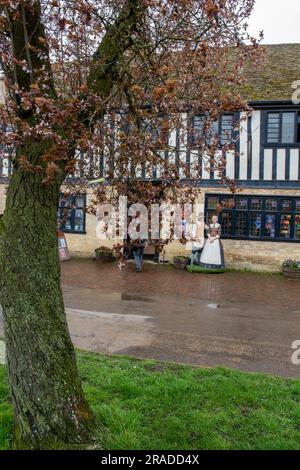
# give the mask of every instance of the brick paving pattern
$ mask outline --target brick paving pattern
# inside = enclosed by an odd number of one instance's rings
[[[186,271],[177,270],[171,266],[158,266],[148,263],[144,263],[142,273],[135,273],[133,264],[129,263],[125,271],[119,271],[115,263],[111,264],[104,264],[91,260],[77,259],[62,263],[62,286],[90,288],[98,289],[108,292],[119,292],[147,296],[158,295],[178,296],[186,298],[204,299],[214,301],[248,303],[256,305],[295,310],[300,310],[300,282],[296,280],[285,279],[280,274],[272,274],[237,272],[229,272],[217,275],[191,274]]]

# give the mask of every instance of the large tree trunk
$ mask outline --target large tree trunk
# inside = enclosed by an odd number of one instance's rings
[[[17,156],[24,155],[29,167],[26,172],[15,158],[13,175],[8,190],[5,213],[0,222],[0,299],[4,312],[7,361],[15,418],[15,447],[31,449],[81,447],[95,446],[93,416],[84,398],[77,371],[75,354],[67,326],[60,283],[60,268],[57,245],[57,210],[60,187],[65,177],[63,173],[46,186],[42,181],[44,176],[37,172],[45,168],[47,159],[43,159],[47,145],[30,140],[19,150]],[[52,77],[46,34],[41,15],[40,0],[24,0],[6,7],[0,6],[0,12],[6,14],[8,33],[11,40],[12,54],[17,61],[13,69],[13,87],[18,117],[34,128],[41,116],[35,114],[35,109],[22,109],[21,92],[29,92],[32,85],[38,80],[40,88],[46,97],[57,98]],[[95,56],[92,75],[89,81],[94,92],[107,99],[117,77],[116,66],[122,55],[131,45],[131,35],[138,22],[141,8],[139,0],[127,0],[114,27],[109,28],[103,39]],[[22,67],[24,61],[28,64],[29,74]],[[8,82],[12,78],[8,70]]]
[[[93,418],[84,398],[77,371],[75,354],[67,326],[60,281],[60,267],[57,245],[57,210],[61,178],[46,186],[42,184],[42,177],[36,174],[24,174],[23,169],[16,167],[8,189],[5,214],[2,219],[0,232],[1,292],[1,301],[4,313],[7,360],[15,418],[15,448],[53,448],[80,445],[86,446],[92,442]],[[26,147],[33,153],[41,151],[40,144],[32,144]]]

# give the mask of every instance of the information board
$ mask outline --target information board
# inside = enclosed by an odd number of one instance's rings
[[[66,240],[65,235],[62,231],[58,231],[58,245],[59,255],[60,261],[65,261],[70,260],[70,257]]]

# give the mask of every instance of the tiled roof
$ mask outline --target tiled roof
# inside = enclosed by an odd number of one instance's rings
[[[300,80],[300,44],[279,44],[277,45],[269,45],[263,46],[265,50],[265,59],[263,64],[257,68],[250,65],[246,67],[244,72],[247,79],[243,87],[242,95],[249,101],[278,100],[291,100],[293,92],[292,85],[293,81]]]
[[[278,44],[259,46],[265,50],[265,57],[262,65],[257,67],[252,64],[245,65],[244,74],[246,81],[242,86],[241,93],[243,97],[248,101],[291,101],[293,92],[292,85],[293,81],[300,81],[300,43],[295,44]],[[4,84],[0,73],[0,103],[4,90]]]

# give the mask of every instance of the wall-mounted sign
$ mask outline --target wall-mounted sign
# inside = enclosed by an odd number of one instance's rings
[[[58,231],[58,248],[60,261],[65,261],[70,260],[70,257],[66,240],[65,235],[62,231]]]

